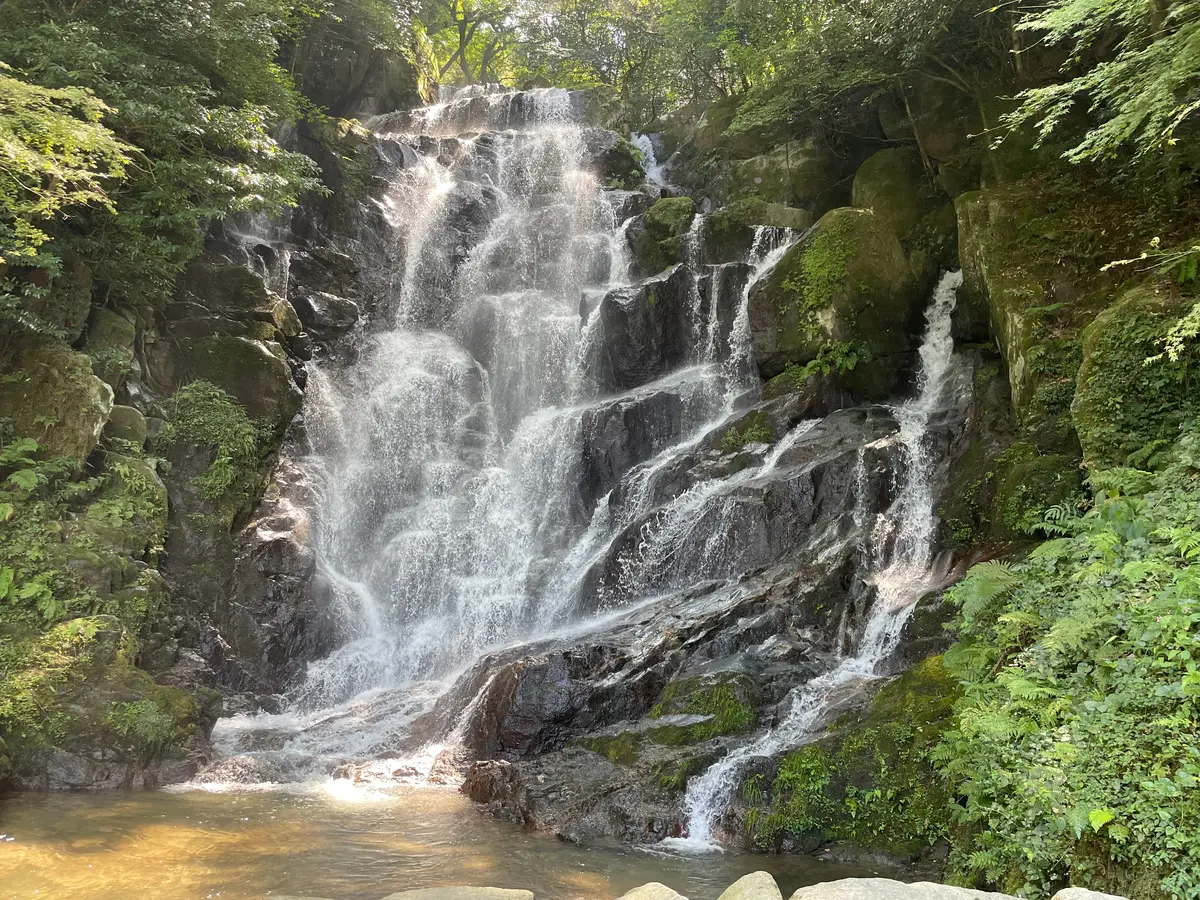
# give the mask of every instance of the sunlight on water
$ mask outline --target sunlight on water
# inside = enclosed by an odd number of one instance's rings
[[[0,898],[52,900],[195,900],[213,898],[232,900],[291,894],[352,900],[376,900],[394,891],[461,884],[530,889],[541,900],[610,900],[640,884],[659,880],[695,900],[713,900],[739,876],[763,867],[775,873],[786,895],[799,886],[860,873],[804,857],[726,856],[704,860],[680,860],[623,849],[585,849],[489,820],[456,791],[442,790],[364,791],[344,781],[309,792],[214,794],[201,792],[15,798],[1,803]]]

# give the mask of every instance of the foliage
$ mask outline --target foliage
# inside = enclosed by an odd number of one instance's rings
[[[871,361],[872,356],[869,347],[860,341],[838,341],[828,343],[822,346],[816,358],[803,365],[788,363],[783,373],[777,377],[779,383],[788,385],[792,390],[799,390],[807,386],[813,378],[835,373],[842,375],[847,374],[855,369],[859,363]]]
[[[278,122],[300,115],[302,104],[287,74],[274,62],[279,39],[292,22],[292,6],[282,0],[229,4],[215,0],[123,0],[101,4],[36,3],[8,0],[0,3],[0,56],[7,64],[0,87],[0,134],[15,135],[21,147],[20,194],[0,187],[0,222],[10,222],[2,251],[7,257],[18,243],[28,272],[10,274],[3,288],[6,308],[22,307],[22,296],[46,280],[36,271],[57,272],[62,253],[71,248],[90,264],[97,281],[113,294],[138,301],[163,299],[186,263],[199,252],[207,222],[243,210],[276,211],[295,202],[300,192],[317,188],[315,164],[302,155],[284,150],[271,134]],[[26,325],[30,315],[9,316]]]
[[[1157,475],[1125,469],[1097,470],[1090,478],[1095,501],[1082,516],[1072,504],[1051,508],[1046,529],[1058,535],[1019,562],[978,565],[949,595],[960,605],[959,641],[946,655],[946,664],[964,687],[954,726],[936,754],[955,794],[963,798],[955,813],[965,835],[952,856],[952,870],[961,881],[981,881],[1035,898],[1049,895],[1068,882],[1147,896],[1193,897],[1200,891],[1200,848],[1192,838],[1200,813],[1196,782],[1200,767],[1195,734],[1200,723],[1200,647],[1197,643],[1200,542],[1200,433],[1193,425],[1178,444],[1169,467]]]
[[[931,753],[949,719],[958,690],[937,656],[921,663],[881,691],[864,717],[846,717],[834,725],[834,735],[785,755],[769,788],[753,780],[742,788],[749,806],[747,824],[758,847],[771,850],[785,836],[810,849],[829,842],[849,843],[859,848],[882,849],[903,855],[915,854],[947,836],[946,797],[933,772]]]
[[[1034,123],[1043,140],[1066,125],[1077,104],[1085,103],[1097,122],[1082,133],[1080,141],[1063,155],[1071,161],[1099,161],[1131,150],[1136,157],[1156,153],[1175,145],[1177,129],[1200,108],[1200,3],[1195,0],[1054,0],[1027,13],[1018,27],[1051,46],[1066,46],[1071,52],[1064,66],[1065,81],[1024,91],[1020,108],[1006,120],[1011,127]]]
[[[251,420],[243,407],[221,388],[207,381],[196,381],[182,387],[173,398],[173,414],[167,426],[158,438],[163,447],[177,441],[198,447],[212,447],[213,457],[207,471],[194,479],[193,483],[203,497],[213,500],[221,498],[233,488],[242,484],[250,473],[257,474],[257,467],[261,458],[264,436],[260,427]]]
[[[0,171],[0,263],[11,265],[37,260],[40,247],[50,238],[39,226],[59,213],[72,207],[94,204],[112,210],[105,183],[117,183],[124,175],[130,148],[116,139],[100,120],[113,111],[88,91],[78,88],[46,89],[11,76],[11,68],[0,62],[0,144],[4,149],[5,164]]]
[[[770,429],[760,418],[756,417],[754,419],[746,423],[743,428],[731,427],[724,435],[722,439],[722,449],[727,453],[739,452],[750,444],[769,444],[772,440],[772,434]]]

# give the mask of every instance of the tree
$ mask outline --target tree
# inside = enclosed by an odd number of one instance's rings
[[[1021,93],[1022,106],[1007,120],[1011,127],[1034,124],[1043,139],[1067,126],[1068,116],[1082,105],[1088,109],[1094,123],[1064,156],[1073,162],[1111,159],[1127,149],[1142,160],[1174,146],[1179,128],[1200,109],[1200,0],[1055,0],[1024,17],[1018,27],[1048,45],[1068,47],[1071,51],[1063,70],[1066,80]]]

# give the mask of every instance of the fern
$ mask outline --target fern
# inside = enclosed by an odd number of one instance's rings
[[[1017,583],[1017,574],[1010,564],[999,561],[988,561],[974,567],[966,579],[952,590],[950,598],[961,606],[963,619],[968,625],[981,617],[995,601],[1007,594]]]

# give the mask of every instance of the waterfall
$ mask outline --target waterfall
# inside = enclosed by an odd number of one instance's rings
[[[681,264],[639,282],[632,277],[629,210],[644,208],[658,192],[606,191],[596,169],[612,137],[577,123],[577,98],[567,90],[508,93],[488,88],[448,96],[439,105],[371,122],[400,158],[369,231],[361,260],[369,299],[350,352],[312,364],[303,415],[309,455],[294,461],[308,472],[321,500],[312,514],[318,597],[336,627],[340,647],[308,666],[282,700],[282,712],[222,719],[213,735],[224,756],[249,756],[277,781],[322,780],[351,763],[367,778],[414,770],[427,776],[441,747],[468,746],[485,730],[511,654],[585,637],[693,593],[737,603],[747,574],[807,555],[818,567],[855,554],[853,536],[870,535],[864,581],[874,586],[874,609],[853,655],[794,693],[783,726],[721,761],[688,787],[693,838],[710,841],[744,760],[801,742],[833,693],[869,677],[894,645],[931,562],[932,481],[939,467],[928,437],[951,367],[954,276],[944,280],[928,313],[918,396],[890,412],[869,408],[826,422],[762,397],[750,326],[751,297],[801,235],[784,228],[758,227],[743,261],[707,264],[703,215],[681,240]],[[870,485],[901,458],[906,475],[883,515]],[[729,449],[727,439],[752,416],[771,421],[772,439]],[[847,456],[855,486],[821,474],[820,467]],[[883,441],[884,468],[865,461]]]
[[[665,175],[666,163],[658,161],[653,141],[649,135],[640,133],[633,133],[630,137],[630,142],[642,155],[642,165],[645,172],[650,181],[661,187],[667,186]]]
[[[309,463],[325,488],[317,535],[319,566],[336,597],[336,614],[347,641],[331,657],[314,662],[289,699],[295,709],[320,710],[370,691],[446,676],[492,647],[543,633],[580,615],[579,595],[596,551],[645,509],[625,504],[620,517],[609,517],[606,492],[592,499],[581,491],[586,434],[612,409],[677,398],[681,413],[664,421],[651,449],[667,458],[698,441],[732,413],[734,401],[755,388],[745,308],[750,289],[780,257],[790,238],[782,229],[759,229],[752,256],[753,273],[740,298],[709,297],[706,307],[691,275],[690,349],[684,367],[621,394],[602,382],[597,358],[605,352],[604,303],[630,279],[626,228],[587,162],[587,130],[574,122],[572,94],[551,89],[515,94],[481,89],[408,114],[383,117],[372,125],[421,150],[397,175],[383,206],[395,231],[394,253],[378,277],[385,299],[352,367],[318,370],[305,412],[314,451]],[[685,269],[700,268],[698,216]],[[734,313],[721,316],[729,299]]]
[[[933,537],[936,523],[932,477],[935,467],[929,440],[930,419],[942,399],[953,364],[951,318],[962,281],[962,272],[951,272],[941,278],[926,313],[927,326],[920,351],[920,368],[916,397],[894,409],[900,427],[898,438],[904,448],[905,478],[895,503],[878,518],[873,542],[876,549],[866,581],[875,586],[875,597],[868,620],[854,652],[840,661],[831,671],[812,679],[795,690],[781,724],[750,743],[736,749],[689,782],[684,802],[687,837],[663,842],[686,852],[720,849],[716,842],[722,818],[738,785],[743,768],[750,759],[773,756],[802,744],[832,704],[857,684],[876,678],[879,665],[896,649],[898,639],[919,598],[937,582],[931,570]],[[861,484],[862,455],[854,479]]]

